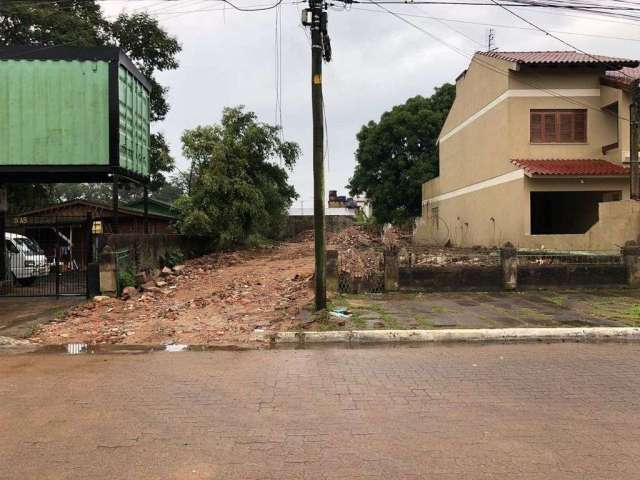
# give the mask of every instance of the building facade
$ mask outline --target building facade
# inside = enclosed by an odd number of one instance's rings
[[[612,249],[628,240],[636,240],[640,232],[640,206],[629,198],[629,119],[630,85],[640,72],[638,61],[570,52],[481,52],[474,56],[467,70],[456,79],[456,98],[439,136],[440,176],[425,183],[422,190],[422,216],[416,224],[415,243],[466,246],[496,246],[509,241],[518,247],[560,249]]]

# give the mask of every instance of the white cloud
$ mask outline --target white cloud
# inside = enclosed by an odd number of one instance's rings
[[[161,3],[156,0],[130,2],[110,0],[102,3],[105,13],[113,15],[124,9],[128,10],[149,8],[171,34],[176,35],[183,45],[180,70],[159,74],[159,80],[170,88],[171,111],[159,129],[165,132],[180,166],[187,166],[181,157],[179,137],[184,130],[200,124],[218,122],[223,107],[244,104],[264,121],[273,122],[275,114],[275,12],[241,13],[232,10],[182,13],[191,10],[221,9],[221,2],[194,0]],[[454,79],[468,65],[468,59],[386,13],[359,10],[355,7],[349,11],[329,10],[329,30],[335,59],[324,67],[324,82],[329,144],[329,167],[325,188],[342,190],[354,168],[355,137],[360,127],[370,120],[377,120],[383,112],[415,95],[430,95],[434,87]],[[303,153],[291,177],[295,187],[308,204],[312,194],[310,75],[310,46],[300,23],[299,7],[285,4],[282,8],[283,30],[283,122],[286,138],[300,143]],[[548,29],[640,39],[637,26],[610,19],[603,21],[589,20],[587,14],[571,14],[523,7],[517,12]],[[525,23],[495,7],[420,6],[394,6],[397,12],[474,22],[528,27]],[[568,47],[538,31],[495,27],[497,44],[501,50],[562,50]],[[637,43],[610,39],[558,34],[562,38],[582,49],[595,53],[637,58]],[[481,47],[436,20],[420,18],[409,19],[444,41],[469,54]],[[485,40],[488,27],[447,21],[449,26],[482,44]],[[254,5],[264,0],[238,0],[239,4]]]

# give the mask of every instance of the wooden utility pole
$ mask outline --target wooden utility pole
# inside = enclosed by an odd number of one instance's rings
[[[309,26],[311,30],[312,80],[313,150],[314,196],[315,269],[315,309],[320,310],[326,308],[326,232],[325,219],[324,148],[324,122],[322,80],[322,64],[323,58],[329,62],[331,53],[326,27],[327,19],[323,0],[309,0],[309,9],[305,9],[303,16],[303,24]]]
[[[639,132],[640,120],[640,87],[636,79],[631,88],[630,121],[630,197],[634,200],[640,200],[640,166],[638,162],[638,145],[640,138]]]

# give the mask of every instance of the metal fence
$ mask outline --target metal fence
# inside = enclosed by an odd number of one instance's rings
[[[77,295],[87,295],[87,268],[91,252],[91,240],[90,221],[85,217],[8,217],[3,242],[4,260],[3,265],[5,286],[0,295],[20,297]]]
[[[132,275],[131,270],[132,260],[130,257],[130,249],[124,249],[113,252],[114,258],[115,258],[117,289],[117,294],[121,295],[123,289],[131,284],[134,279],[128,277]]]
[[[353,250],[347,250],[349,251],[339,252],[337,264],[338,279],[338,293],[345,293],[354,294],[361,293],[384,293],[384,254],[382,250],[371,250],[364,252],[360,252]]]

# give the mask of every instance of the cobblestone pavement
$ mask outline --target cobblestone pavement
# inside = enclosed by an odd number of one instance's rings
[[[640,376],[638,372],[640,345],[628,344],[475,345],[258,351],[124,355],[63,356],[38,354],[0,357],[0,478],[77,479],[129,478],[134,479],[427,479],[640,479]]]

